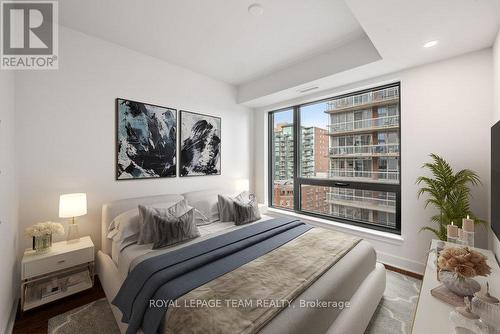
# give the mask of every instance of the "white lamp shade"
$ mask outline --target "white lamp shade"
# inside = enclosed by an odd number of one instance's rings
[[[87,214],[87,199],[85,193],[74,193],[72,194],[64,194],[60,196],[59,209],[59,218],[68,218],[80,216]]]
[[[249,180],[247,179],[237,179],[236,182],[236,190],[239,191],[249,191]]]

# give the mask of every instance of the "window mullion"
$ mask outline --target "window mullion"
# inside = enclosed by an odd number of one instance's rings
[[[339,187],[349,189],[361,189],[379,191],[384,191],[395,192],[399,191],[400,187],[398,184],[371,183],[367,183],[354,181],[350,181],[329,179],[300,178],[300,176],[296,181],[302,185],[310,185],[330,187]]]
[[[300,155],[301,147],[300,143],[301,137],[301,130],[299,106],[295,106],[293,109],[294,129],[294,138],[293,142],[294,148],[293,147],[294,155],[294,175],[293,179],[294,183],[294,211],[301,211],[301,196],[299,179],[301,166]]]

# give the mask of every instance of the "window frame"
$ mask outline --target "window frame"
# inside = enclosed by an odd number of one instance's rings
[[[348,224],[391,233],[401,235],[401,202],[402,170],[401,166],[402,154],[401,131],[402,133],[401,120],[401,84],[399,81],[393,83],[369,88],[310,102],[282,108],[268,112],[268,206],[277,209],[295,212],[301,214],[324,219]],[[398,106],[399,128],[398,134],[399,146],[399,155],[398,159],[399,175],[399,184],[349,181],[335,179],[307,178],[300,175],[300,149],[301,141],[299,140],[301,135],[300,108],[309,105],[366,93],[371,91],[384,89],[398,86],[399,92]],[[394,193],[396,197],[396,208],[395,212],[396,224],[395,228],[387,227],[360,221],[326,215],[302,210],[301,203],[301,185],[307,185],[327,187],[334,187],[348,189],[354,189],[389,192]],[[293,117],[293,203],[293,209],[285,208],[273,205],[274,189],[274,163],[275,159],[274,152],[274,114],[292,109]]]

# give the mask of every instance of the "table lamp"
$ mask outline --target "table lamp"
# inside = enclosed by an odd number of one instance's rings
[[[75,217],[82,216],[87,214],[87,199],[85,193],[74,193],[70,194],[64,194],[60,196],[59,209],[59,218],[72,218],[71,222],[68,227],[67,241],[78,241],[80,236],[79,237],[78,226],[75,222]]]

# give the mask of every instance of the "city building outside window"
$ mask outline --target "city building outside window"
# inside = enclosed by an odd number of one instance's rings
[[[400,233],[400,84],[396,83],[337,97],[271,112],[269,118],[270,143],[269,147],[270,175],[269,191],[271,206],[395,233]]]

